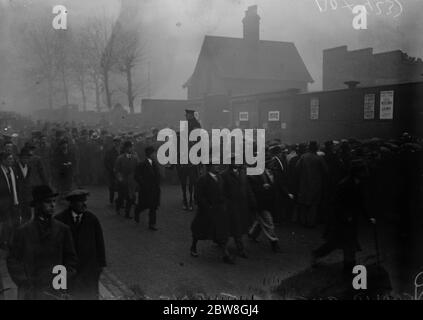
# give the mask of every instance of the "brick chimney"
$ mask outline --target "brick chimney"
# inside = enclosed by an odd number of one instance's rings
[[[243,20],[242,19],[243,25],[243,32],[244,38],[245,40],[258,43],[260,39],[260,17],[257,12],[258,7],[255,4],[254,6],[250,6],[245,13],[245,16]]]

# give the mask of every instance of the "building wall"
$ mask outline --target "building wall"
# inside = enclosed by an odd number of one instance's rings
[[[179,129],[179,123],[181,120],[185,120],[185,110],[188,109],[197,111],[200,115],[200,120],[203,113],[203,100],[166,100],[144,99],[142,102],[142,126],[145,128],[170,128]]]
[[[382,86],[300,94],[290,94],[285,92],[236,98],[232,103],[234,107],[234,119],[238,119],[240,112],[249,112],[250,118],[249,126],[255,128],[266,128],[267,139],[279,138],[288,143],[296,143],[313,139],[321,141],[335,139],[352,138],[363,139],[375,137],[386,138],[395,138],[405,131],[423,137],[423,82],[406,84]],[[380,120],[380,96],[382,91],[394,91],[394,97],[393,120]],[[375,94],[374,119],[370,120],[364,120],[364,99],[366,94]],[[311,120],[311,99],[319,99],[319,116],[317,120]],[[279,111],[279,121],[269,121],[269,111]]]
[[[323,90],[335,90],[345,88],[344,82],[349,81],[359,81],[361,86],[372,86],[421,81],[421,75],[423,72],[423,63],[421,59],[412,58],[399,50],[395,51],[373,54],[373,49],[369,48],[358,50],[348,51],[347,46],[329,49],[323,51]]]
[[[423,82],[412,83],[327,91],[308,93],[299,93],[292,90],[261,94],[234,97],[222,95],[216,96],[208,96],[201,100],[174,101],[164,100],[148,100],[143,102],[143,120],[147,127],[163,127],[171,125],[177,125],[179,120],[184,119],[184,109],[188,108],[198,110],[202,124],[204,129],[223,128],[265,128],[267,140],[278,138],[287,143],[297,143],[314,139],[322,142],[328,140],[350,138],[365,139],[375,137],[391,139],[399,137],[405,131],[423,138]],[[380,97],[382,91],[394,91],[393,120],[380,120]],[[364,101],[367,94],[375,94],[374,111],[374,119],[364,120]],[[318,99],[319,109],[319,115],[317,120],[311,120],[311,103],[312,99]],[[269,121],[269,111],[279,111],[279,121]],[[240,121],[240,112],[248,112],[248,121]]]

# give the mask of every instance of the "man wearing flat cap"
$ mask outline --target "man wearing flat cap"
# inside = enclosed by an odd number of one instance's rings
[[[55,289],[53,286],[53,279],[57,276],[53,272],[54,266],[64,266],[66,269],[66,274],[68,279],[67,284],[69,284],[69,280],[74,275],[78,261],[72,239],[72,235],[69,227],[58,221],[53,218],[55,207],[55,199],[58,194],[53,192],[49,186],[43,185],[33,188],[31,205],[34,209],[34,218],[16,230],[11,243],[9,255],[7,259],[7,265],[9,273],[12,279],[18,287],[18,299],[25,300],[50,300],[59,298],[66,292],[62,289]]]
[[[69,192],[65,198],[69,203],[69,207],[54,217],[66,225],[70,228],[79,262],[77,268],[77,273],[75,279],[70,287],[70,293],[74,299],[83,300],[97,300],[99,297],[99,279],[103,269],[106,265],[105,247],[102,228],[98,219],[92,212],[88,211],[86,203],[89,192],[82,189],[79,189]]]

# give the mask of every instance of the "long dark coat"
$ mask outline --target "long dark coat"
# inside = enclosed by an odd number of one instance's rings
[[[224,183],[224,193],[227,211],[229,216],[230,226],[230,234],[234,237],[240,237],[248,232],[248,231],[255,219],[256,205],[255,198],[248,181],[244,170],[239,170],[239,175],[235,174],[233,170],[229,168],[222,175]]]
[[[223,179],[218,175],[216,175],[217,181],[207,173],[199,178],[197,182],[195,198],[198,206],[196,215],[191,225],[192,234],[194,239],[201,240],[214,240],[218,242],[223,242],[230,236],[230,223],[229,216],[225,209],[225,203]]]
[[[127,191],[130,196],[135,196],[136,188],[136,181],[134,178],[134,173],[136,168],[139,163],[139,159],[136,153],[133,153],[129,159],[126,154],[122,154],[116,159],[114,170],[117,181],[118,188],[121,188]]]
[[[106,265],[105,247],[102,228],[98,219],[93,213],[89,212],[84,213],[80,225],[75,223],[70,209],[66,209],[54,217],[65,224],[70,228],[79,262],[77,268],[77,273],[73,287],[71,287],[71,294],[77,299],[82,299],[89,300],[98,299],[98,284],[101,271]]]
[[[61,150],[57,150],[54,155],[52,159],[52,164],[53,178],[58,188],[58,192],[66,192],[71,190],[72,188],[74,177],[77,171],[77,163],[76,158],[74,153],[69,150],[65,155]],[[72,163],[69,165],[65,165],[65,163]]]
[[[327,175],[327,166],[323,158],[313,153],[307,153],[301,156],[295,167],[298,171],[298,192],[297,199],[298,203],[309,206],[312,205],[317,205],[323,200],[325,186]]]
[[[14,211],[13,208],[13,194],[10,192],[5,175],[0,166],[0,244],[10,240],[10,236],[12,227],[12,219]]]
[[[139,209],[142,210],[148,209],[155,210],[159,207],[160,203],[160,174],[157,162],[154,159],[152,165],[147,159],[142,162],[136,167],[134,176],[137,183],[139,187]]]
[[[350,248],[357,251],[360,248],[357,235],[358,231],[358,224],[359,216],[364,215],[368,220],[368,216],[364,200],[364,189],[362,184],[356,184],[352,177],[347,177],[338,184],[332,203],[333,208],[330,213],[326,230],[324,235],[326,240],[337,245],[339,249]]]
[[[44,224],[37,217],[22,226],[15,232],[7,262],[8,271],[12,279],[18,287],[18,298],[23,300],[28,299],[32,300],[49,299],[54,299],[53,296],[58,296],[59,292],[52,287],[53,280],[56,275],[52,273],[53,269],[56,265],[62,265],[66,267],[68,278],[71,278],[75,273],[78,261],[73,242],[70,228],[62,223],[54,219],[48,224]]]
[[[119,151],[114,147],[113,147],[106,151],[104,158],[104,167],[107,175],[108,185],[114,189],[116,189],[116,179],[114,171],[115,164],[117,159],[119,156]]]

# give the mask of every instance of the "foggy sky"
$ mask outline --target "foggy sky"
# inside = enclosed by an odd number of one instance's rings
[[[350,50],[371,47],[377,52],[401,49],[413,56],[423,57],[423,20],[421,14],[423,7],[423,0],[400,0],[404,7],[404,12],[396,20],[389,16],[370,14],[368,18],[369,29],[358,31],[352,28],[353,14],[346,9],[329,10],[323,13],[319,12],[314,0],[135,0],[139,7],[138,21],[140,38],[145,42],[146,52],[145,64],[150,63],[151,98],[186,98],[186,91],[181,87],[192,74],[205,35],[215,35],[242,38],[242,19],[248,6],[257,4],[261,21],[261,32],[260,36],[262,40],[291,41],[295,43],[315,82],[309,89],[314,90],[321,90],[322,66],[322,49],[333,47],[347,45]],[[60,3],[67,5],[70,12],[68,22],[71,26],[103,10],[117,17],[121,6],[120,0],[67,0]],[[0,22],[0,54],[14,39],[7,39],[7,29],[14,21]],[[0,68],[8,68],[10,73],[14,70],[0,55]],[[41,3],[57,3],[51,0],[25,0],[34,5]],[[146,66],[136,75],[146,81]],[[3,70],[0,74],[0,86],[7,84],[7,79],[2,78]],[[366,0],[348,0],[359,5]],[[0,11],[3,4],[9,0],[0,0]],[[0,89],[0,93],[4,99],[5,92]]]

